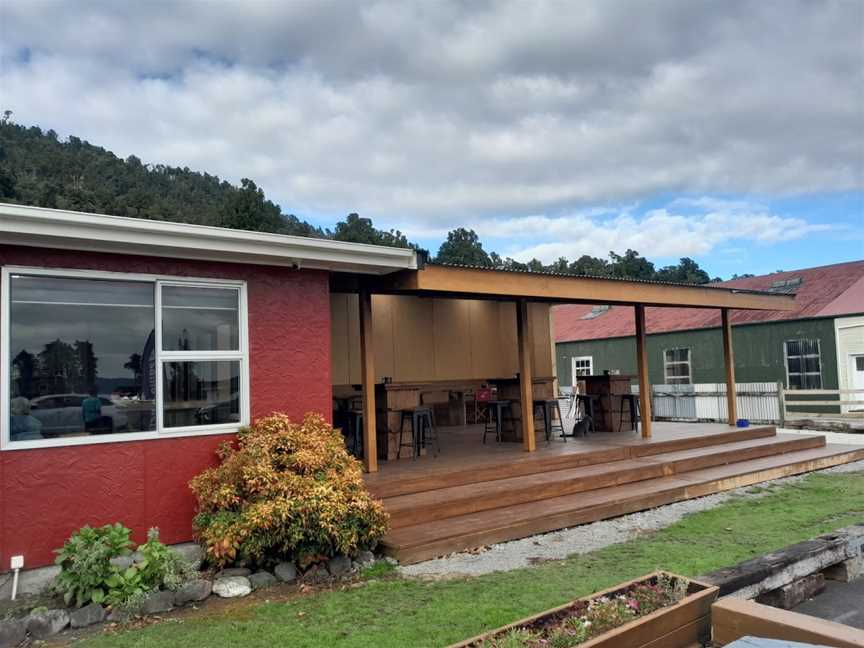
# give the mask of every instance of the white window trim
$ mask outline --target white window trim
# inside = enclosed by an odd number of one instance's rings
[[[578,377],[576,370],[577,369],[576,364],[579,361],[587,361],[589,366],[588,365],[589,375],[593,375],[593,356],[571,356],[571,382],[574,387],[577,381]]]
[[[251,422],[250,393],[247,286],[245,281],[235,280],[57,268],[4,266],[0,279],[0,327],[2,342],[0,346],[0,451],[6,451],[148,440],[234,433]],[[149,431],[25,441],[11,441],[9,428],[10,350],[11,343],[10,302],[10,277],[15,274],[72,278],[108,279],[151,283],[154,287],[155,298],[154,307],[158,319],[161,303],[161,286],[168,285],[198,286],[232,288],[238,290],[239,351],[161,351],[161,325],[156,321],[155,347],[157,374],[156,404],[157,430]],[[162,362],[173,360],[216,360],[220,359],[240,361],[240,423],[162,428]]]
[[[818,373],[820,380],[820,389],[824,389],[823,372],[823,367],[821,351],[821,338],[793,338],[783,341],[784,368],[786,376],[786,389],[792,391],[798,391],[790,387],[790,380],[788,348],[788,342],[794,342],[811,341],[815,340],[817,344],[817,352],[816,357],[818,357],[820,369]],[[794,373],[803,377],[807,375],[814,375],[818,372],[808,372],[803,371]],[[797,356],[802,359],[806,357],[813,357],[815,354],[802,354]],[[810,389],[802,385],[801,390]]]
[[[693,384],[692,369],[692,349],[689,347],[671,347],[663,350],[663,355],[664,377],[665,384]],[[687,382],[681,382],[685,376],[678,375],[674,376],[669,375],[668,370],[670,365],[687,365]],[[667,361],[667,353],[670,351],[679,351],[682,350],[687,350],[687,361]],[[676,382],[668,382],[673,379]]]

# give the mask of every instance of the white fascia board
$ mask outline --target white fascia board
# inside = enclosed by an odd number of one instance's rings
[[[0,242],[17,245],[38,246],[111,253],[149,255],[200,260],[308,268],[374,274],[384,274],[406,269],[417,269],[417,256],[415,250],[312,238],[235,230],[216,227],[95,214],[0,203]]]

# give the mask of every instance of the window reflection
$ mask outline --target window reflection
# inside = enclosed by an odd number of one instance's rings
[[[234,289],[175,286],[168,285],[162,288],[162,349],[168,351],[235,351],[239,349],[238,292]]]
[[[163,425],[167,428],[233,423],[240,422],[240,362],[232,360],[224,361],[199,361],[165,362],[163,382]]]
[[[15,441],[156,430],[155,409],[154,286],[149,283],[107,280],[11,275],[10,283],[10,440]]]

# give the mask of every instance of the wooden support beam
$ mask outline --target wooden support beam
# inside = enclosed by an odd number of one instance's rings
[[[640,412],[642,437],[646,439],[652,437],[652,416],[651,389],[648,366],[645,318],[645,306],[638,303],[635,307],[635,322],[638,372],[640,403]]]
[[[517,335],[520,377],[520,400],[522,427],[523,447],[526,452],[534,452],[536,443],[535,438],[533,396],[533,378],[531,348],[533,342],[532,325],[527,300],[518,300],[517,305]]]
[[[361,365],[362,398],[363,408],[363,461],[365,470],[370,473],[378,471],[377,458],[377,439],[375,393],[375,376],[371,294],[363,291],[359,296],[359,310]]]
[[[736,388],[734,362],[734,354],[732,340],[732,331],[729,313],[729,309],[723,308],[721,312],[722,327],[721,327],[723,342],[724,357],[726,380],[727,403],[728,421],[729,425],[735,425],[737,420]]]

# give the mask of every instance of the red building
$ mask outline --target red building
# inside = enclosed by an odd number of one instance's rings
[[[331,412],[329,274],[335,272],[382,274],[417,266],[416,253],[408,250],[0,204],[0,316],[2,323],[0,386],[0,565],[4,570],[13,555],[23,555],[28,568],[53,563],[53,553],[76,528],[120,521],[134,530],[135,540],[142,541],[149,527],[158,526],[166,543],[190,540],[194,502],[187,482],[215,460],[214,448],[244,424],[277,410],[298,418],[310,411]]]

